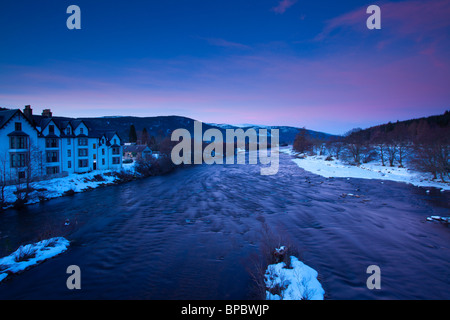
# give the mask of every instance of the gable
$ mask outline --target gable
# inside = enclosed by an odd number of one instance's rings
[[[21,123],[21,130],[19,130],[31,135],[35,133],[39,133],[35,127],[23,113],[19,110],[8,110],[8,112],[4,111],[0,112],[0,130],[5,129],[9,133],[16,131],[15,125],[16,121]]]
[[[76,126],[73,131],[75,135],[88,135],[88,129],[87,125],[83,122],[81,120]]]
[[[52,135],[52,134],[55,135],[60,136],[60,130],[58,126],[56,125],[55,121],[51,120],[44,126],[46,127],[41,128],[41,133],[45,136]],[[54,131],[51,133],[50,130],[50,129],[53,125]]]

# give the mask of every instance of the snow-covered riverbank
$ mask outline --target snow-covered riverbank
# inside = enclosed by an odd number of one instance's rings
[[[338,160],[327,161],[325,156],[314,155],[312,156],[296,157],[292,159],[299,167],[309,172],[328,178],[351,178],[372,179],[387,180],[408,183],[420,187],[431,187],[440,189],[442,191],[450,190],[450,183],[437,180],[433,180],[431,175],[426,173],[416,171],[412,169],[386,166],[382,166],[379,162],[375,161],[362,164],[359,166],[350,165]],[[279,151],[294,156],[298,154],[293,152],[291,148],[283,148]]]
[[[36,265],[46,260],[56,256],[66,251],[71,242],[62,237],[56,237],[49,239],[40,241],[36,243],[20,246],[16,251],[5,257],[0,259],[0,282],[12,274],[16,274]]]
[[[269,265],[267,268],[264,276],[264,280],[266,288],[266,300],[323,300],[325,292],[317,278],[318,274],[317,271],[303,263],[294,256],[289,256],[290,262],[289,268],[285,262],[281,262]],[[284,251],[286,247],[282,246],[276,250],[277,252]]]
[[[71,174],[65,177],[29,183],[31,190],[25,203],[26,204],[32,204],[41,201],[81,192],[103,186],[115,184],[121,181],[121,175],[127,174],[136,175],[134,168],[134,164],[124,164],[121,172],[117,172],[109,170],[98,170],[87,173],[79,174]],[[5,200],[4,198],[5,207],[10,207],[18,200],[17,193],[18,187],[25,188],[24,183],[20,186],[12,185],[5,187],[4,194]]]

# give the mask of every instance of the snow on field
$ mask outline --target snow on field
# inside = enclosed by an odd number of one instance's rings
[[[26,204],[38,203],[42,199],[49,199],[59,197],[69,193],[76,193],[101,186],[117,182],[119,178],[110,170],[98,170],[87,173],[79,174],[70,174],[65,177],[57,178],[36,182],[32,182],[30,185],[33,190],[29,195],[29,199]],[[13,185],[5,187],[5,202],[11,204],[17,200],[16,192],[18,186]],[[128,164],[123,166],[123,171],[127,173],[134,173],[134,164]],[[25,187],[24,183],[21,187]]]
[[[272,264],[268,266],[265,273],[266,297],[267,300],[323,300],[325,292],[317,278],[318,274],[317,271],[301,262],[294,256],[290,256],[291,268],[286,268],[286,264],[282,262],[276,264]]]
[[[445,183],[438,181],[432,179],[431,175],[405,168],[383,166],[376,161],[357,166],[346,164],[339,160],[325,161],[326,156],[307,156],[304,158],[298,158],[292,159],[299,167],[309,172],[328,178],[334,177],[337,178],[351,178],[374,179],[387,180],[407,183],[421,187],[432,187],[441,189],[441,191],[450,190],[450,183]],[[296,155],[290,148],[284,148],[279,151],[292,155]]]
[[[14,274],[23,271],[44,261],[60,254],[67,250],[70,243],[69,241],[62,237],[56,237],[31,244],[21,246],[14,252],[8,256],[0,259],[0,282],[10,274]]]

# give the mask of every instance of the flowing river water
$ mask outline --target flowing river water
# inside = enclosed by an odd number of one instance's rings
[[[328,179],[303,171],[285,154],[280,154],[280,168],[277,175],[261,176],[259,165],[200,165],[179,169],[169,175],[147,178],[119,185],[102,188],[29,206],[22,211],[8,210],[0,214],[0,250],[10,252],[22,244],[34,242],[40,238],[65,235],[71,242],[68,251],[33,268],[0,283],[0,299],[250,299],[254,298],[252,274],[264,240],[264,229],[296,246],[303,262],[317,270],[327,299],[450,299],[450,230],[447,225],[426,221],[427,217],[433,215],[449,216],[450,194],[433,189],[427,194],[426,189],[389,181],[354,179]],[[381,272],[381,290],[368,290],[366,268],[371,265],[379,265]],[[68,265],[79,265],[81,272],[81,290],[67,290]],[[342,196],[346,193],[360,196]]]

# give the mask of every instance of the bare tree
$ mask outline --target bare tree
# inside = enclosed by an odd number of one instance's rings
[[[407,127],[403,124],[398,124],[394,129],[392,133],[392,138],[395,142],[397,148],[398,158],[397,158],[399,165],[399,167],[403,167],[403,162],[408,155],[409,154],[410,144],[410,132],[409,132]]]
[[[331,156],[336,157],[334,158],[339,159],[344,148],[344,144],[341,138],[332,138],[326,143],[326,147]]]
[[[389,163],[389,164],[392,168],[396,159],[398,150],[397,147],[396,143],[393,141],[391,140],[387,142],[386,147],[387,155]]]
[[[450,178],[450,128],[446,127],[442,128],[430,128],[424,125],[418,135],[414,143],[414,163],[417,169],[431,173],[436,180],[439,174],[439,176],[444,183],[445,177]]]
[[[0,204],[0,210],[4,205],[6,201],[5,198],[5,188],[7,184],[8,181],[7,176],[7,171],[6,169],[7,165],[6,154],[2,154],[4,155],[0,155]]]
[[[45,158],[44,151],[43,151],[38,147],[36,145],[32,144],[31,146],[30,144],[30,158],[33,165],[34,165],[35,175],[39,176],[43,176],[45,172]]]
[[[303,128],[301,129],[300,129],[293,143],[293,150],[301,153],[308,152],[313,150],[314,145],[311,139],[308,135],[307,129]]]
[[[364,150],[364,145],[365,143],[364,138],[361,133],[363,132],[360,128],[356,128],[351,130],[345,134],[346,152],[346,157],[350,159],[356,165],[361,165],[361,156]]]
[[[371,140],[372,143],[378,152],[382,165],[383,166],[385,166],[385,161],[386,147],[387,149],[386,142],[386,136],[385,132],[380,129],[381,130],[377,130]]]

